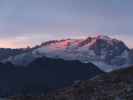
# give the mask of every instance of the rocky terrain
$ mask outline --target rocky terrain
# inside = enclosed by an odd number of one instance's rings
[[[78,61],[67,61],[60,59],[54,59],[43,57],[37,59],[26,66],[16,66],[10,63],[6,63],[4,64],[0,63],[0,96],[9,96],[26,95],[30,94],[31,95],[37,95],[46,94],[50,89],[55,88],[60,88],[69,85],[73,83],[73,81],[80,80],[86,80],[96,76],[104,72],[101,71],[101,70],[94,65],[90,63],[87,63],[85,64]]]
[[[48,93],[47,96],[40,96],[36,97],[32,96],[26,97],[11,97],[11,100],[133,100],[133,68],[131,65],[131,67],[123,69],[122,69],[115,71],[109,73],[103,74],[94,78],[90,80],[77,81],[71,86],[61,89],[54,90]]]

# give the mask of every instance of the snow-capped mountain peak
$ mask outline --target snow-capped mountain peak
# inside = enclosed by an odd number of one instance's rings
[[[43,43],[39,46],[35,48],[30,52],[29,52],[12,57],[8,58],[9,59],[5,61],[9,61],[13,63],[14,64],[27,64],[31,62],[35,59],[39,57],[43,57],[44,56],[52,58],[59,58],[67,60],[78,60],[84,63],[91,62],[98,66],[101,69],[105,71],[108,71],[120,68],[117,66],[125,66],[130,64],[129,61],[129,49],[122,41],[108,37],[109,36],[100,36],[102,35],[95,37],[88,37],[85,39],[70,39],[58,40],[50,41]]]
[[[111,40],[113,39],[109,37],[104,35],[99,35],[95,38],[100,39],[107,40]]]

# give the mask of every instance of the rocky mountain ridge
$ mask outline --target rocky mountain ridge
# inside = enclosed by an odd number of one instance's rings
[[[37,58],[45,56],[51,58],[56,58],[54,59],[60,58],[66,60],[78,60],[84,63],[86,63],[90,62],[94,64],[104,71],[107,72],[117,69],[119,69],[118,65],[119,66],[121,66],[120,68],[122,68],[127,66],[132,65],[132,61],[133,57],[130,55],[133,55],[132,52],[132,50],[127,47],[123,41],[111,38],[107,36],[99,36],[95,37],[88,37],[85,39],[72,39],[56,40],[50,41],[43,43],[40,45],[35,47],[29,52],[24,53],[14,56],[9,57],[9,58],[4,60],[4,62],[8,62],[8,61],[16,65],[26,65],[28,64]]]

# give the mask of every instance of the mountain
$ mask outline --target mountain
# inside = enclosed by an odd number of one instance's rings
[[[24,67],[22,66],[16,66],[10,63],[4,63],[6,64],[0,63],[0,96],[14,96],[23,95],[21,96],[28,95],[39,95],[47,93],[48,90],[58,88],[62,88],[65,86],[71,85],[74,81],[82,80],[86,80],[94,77],[97,75],[104,73],[94,65],[90,63],[87,63],[85,64],[78,61],[67,61],[60,59],[54,59],[43,57],[42,58],[38,58],[36,59],[28,65]]]
[[[96,37],[88,37],[85,39],[72,39],[56,40],[50,41],[43,43],[40,45],[33,48],[30,52],[26,52],[18,55],[9,57],[9,58],[4,60],[3,62],[8,62],[8,61],[16,65],[27,65],[37,58],[45,56],[51,58],[56,58],[56,59],[60,58],[66,60],[78,60],[84,63],[86,63],[90,62],[94,64],[104,71],[107,72],[117,69],[121,68],[126,67],[132,64],[132,59],[133,57],[129,55],[133,55],[133,54],[129,48],[120,40],[114,39],[107,36],[98,36]],[[120,66],[122,67],[117,67]]]

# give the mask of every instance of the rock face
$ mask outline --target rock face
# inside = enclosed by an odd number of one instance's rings
[[[78,60],[84,63],[86,63],[90,62],[94,64],[104,71],[107,72],[124,67],[125,67],[132,64],[132,57],[129,55],[133,54],[131,51],[122,41],[105,36],[99,36],[95,37],[88,37],[85,39],[71,39],[59,40],[49,41],[41,44],[41,45],[34,48],[29,52],[23,53],[19,55],[10,57],[4,61],[9,61],[16,65],[26,65],[28,64],[37,58],[45,56],[47,57],[54,58],[60,58],[66,60]],[[117,67],[120,66],[122,67]]]

